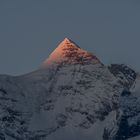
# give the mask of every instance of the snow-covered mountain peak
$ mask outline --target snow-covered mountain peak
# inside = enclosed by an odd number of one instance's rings
[[[65,38],[56,48],[43,63],[43,67],[46,66],[53,64],[78,64],[93,63],[97,63],[101,62],[97,59],[97,57],[90,53],[80,48],[78,45],[68,38]]]
[[[65,39],[60,43],[67,44],[68,43],[75,44],[75,46],[80,47],[70,39],[66,37],[67,38],[63,38]]]
[[[140,135],[140,75],[126,65],[120,64],[112,64],[109,66],[104,65],[92,54],[82,49],[75,43],[71,39],[65,38],[43,63],[43,66],[48,66],[44,69],[42,68],[21,76],[16,76],[0,75],[0,140],[80,140],[128,140],[136,136]],[[137,140],[139,140],[140,138],[136,137]]]

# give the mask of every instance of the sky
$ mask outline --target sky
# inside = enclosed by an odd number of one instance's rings
[[[27,73],[35,70],[39,68],[43,60],[47,58],[48,56],[65,37],[69,38],[75,42],[82,48],[94,54],[106,65],[113,63],[123,63],[133,68],[137,71],[140,71],[140,4],[140,0],[21,0],[0,0],[0,74],[19,75]]]

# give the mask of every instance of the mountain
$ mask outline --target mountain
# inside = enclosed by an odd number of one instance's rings
[[[95,55],[84,50],[71,40],[66,37],[42,64],[41,68],[33,72],[20,76],[16,76],[0,75],[0,140],[80,140],[124,140],[134,138],[140,135],[140,114],[139,116],[140,108],[140,98],[139,94],[140,88],[139,84],[140,82],[140,75],[130,68],[122,64],[113,64],[109,66],[104,65]]]
[[[89,63],[89,62],[94,64],[95,63],[100,63],[98,58],[94,55],[82,49],[75,43],[69,39],[67,38],[65,38],[58,46],[49,56],[49,58],[47,58],[43,63],[44,68],[47,64],[47,66],[49,65],[56,64],[54,65],[58,64],[59,66],[60,62],[62,65],[62,63],[66,65],[67,64],[84,64]]]

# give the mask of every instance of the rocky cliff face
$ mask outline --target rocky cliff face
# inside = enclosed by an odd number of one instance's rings
[[[108,66],[109,69],[112,74],[117,78],[118,78],[119,81],[121,85],[122,85],[127,89],[131,88],[133,84],[136,79],[137,75],[136,72],[127,66],[123,64],[110,64],[112,65]]]
[[[58,46],[43,63],[41,68],[31,73],[21,76],[14,77],[5,75],[0,75],[0,139],[3,140],[79,140],[77,139],[86,140],[124,140],[131,137],[139,135],[139,98],[138,96],[139,92],[138,75],[132,70],[126,66],[122,65],[118,65],[104,66],[96,56],[82,49],[71,40],[66,38]]]

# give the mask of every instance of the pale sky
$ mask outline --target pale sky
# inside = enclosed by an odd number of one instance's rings
[[[104,64],[119,63],[124,63],[130,66],[140,72],[140,4],[140,0],[21,0],[0,0],[0,74],[6,74],[17,75],[27,73],[36,70],[40,66],[42,62],[53,50],[57,45],[60,42],[66,37],[70,38],[75,42],[82,48],[95,54]]]

